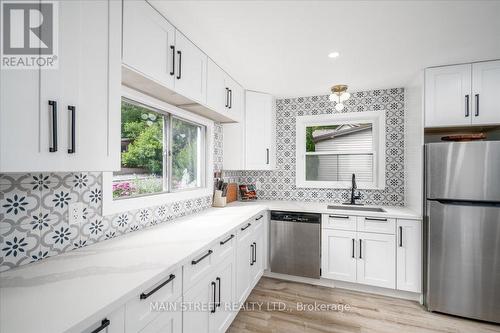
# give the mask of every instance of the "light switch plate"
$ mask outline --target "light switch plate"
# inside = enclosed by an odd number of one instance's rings
[[[76,224],[80,224],[82,220],[82,203],[78,202],[73,202],[75,203],[70,203],[68,208],[69,208],[68,212],[69,216],[69,224],[71,225]]]

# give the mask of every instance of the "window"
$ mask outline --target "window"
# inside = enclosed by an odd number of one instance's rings
[[[205,127],[196,123],[188,121],[168,113],[124,98],[122,102],[121,149],[121,171],[113,173],[112,193],[113,199],[120,199],[161,193],[178,191],[203,187],[204,149]]]
[[[297,187],[326,188],[347,188],[351,186],[352,174],[355,174],[359,188],[383,188],[385,180],[384,144],[385,120],[383,112],[358,112],[339,114],[297,117]]]

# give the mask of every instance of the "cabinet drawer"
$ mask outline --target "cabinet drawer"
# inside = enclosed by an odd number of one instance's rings
[[[166,302],[172,302],[177,299],[182,295],[182,268],[179,268],[169,274],[165,274],[165,278],[150,286],[134,299],[128,302],[125,307],[126,311],[125,321],[127,329],[127,332],[138,332],[151,322],[162,313],[157,311],[151,311],[151,304],[157,302],[160,304]]]
[[[159,315],[142,330],[141,329],[140,333],[156,333],[160,332],[165,333],[182,333],[182,312],[180,306],[182,302],[182,298],[180,298],[175,301],[177,308],[173,308],[176,310],[168,310],[159,312]],[[126,332],[129,332],[128,327]]]
[[[341,214],[323,214],[322,219],[322,227],[328,229],[334,229],[352,231],[356,231],[356,216],[352,216]]]
[[[357,217],[357,231],[362,232],[369,232],[391,234],[395,234],[395,228],[396,220],[392,218],[370,217]]]
[[[208,274],[213,268],[216,263],[217,249],[218,244],[214,243],[199,252],[191,258],[189,262],[184,265],[183,277],[184,285],[184,290],[187,290],[200,279]]]
[[[236,247],[236,232],[234,231],[222,237],[218,240],[216,245],[214,246],[218,249],[214,255],[216,264],[222,261],[225,257],[231,253],[234,255]]]

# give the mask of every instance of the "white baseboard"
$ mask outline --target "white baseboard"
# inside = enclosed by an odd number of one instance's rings
[[[410,300],[418,302],[422,305],[422,294],[404,291],[391,289],[372,286],[355,283],[333,280],[321,278],[317,279],[294,276],[284,274],[274,273],[266,270],[263,276],[296,282],[309,284],[333,288],[338,288],[351,290],[398,298]]]

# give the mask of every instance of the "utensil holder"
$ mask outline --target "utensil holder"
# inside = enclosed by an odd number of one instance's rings
[[[227,198],[222,196],[222,191],[220,190],[216,190],[214,193],[213,202],[212,206],[215,207],[225,207],[227,203]]]

